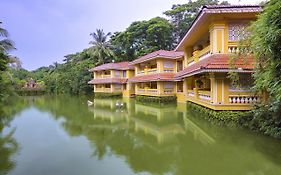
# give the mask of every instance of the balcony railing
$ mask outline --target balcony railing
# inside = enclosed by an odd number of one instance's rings
[[[191,57],[187,59],[187,64],[190,65],[194,64],[194,58],[195,60],[194,56]]]
[[[103,88],[95,88],[95,91],[98,92],[102,92],[103,90]]]
[[[159,89],[138,89],[137,92],[139,94],[146,94],[150,95],[148,94],[155,95],[173,95],[175,93],[174,89],[164,89],[161,93]]]
[[[211,99],[210,91],[198,91],[198,97],[203,100],[207,100],[210,101]]]
[[[157,72],[157,68],[152,68],[154,69],[149,69],[147,70],[147,74],[157,73],[155,72]]]
[[[174,69],[172,68],[164,68],[164,70],[162,71],[167,72],[174,72]]]
[[[200,51],[199,50],[198,56],[199,60],[201,60],[205,58],[210,55],[210,45],[206,47]]]
[[[174,93],[174,89],[164,89],[164,94],[173,94]]]
[[[239,52],[239,48],[236,46],[228,46],[228,52],[231,53],[238,53]]]
[[[147,89],[146,92],[150,94],[158,94],[158,89]]]
[[[104,88],[104,92],[111,92],[111,88]]]
[[[187,95],[193,97],[195,96],[194,90],[187,90]]]
[[[102,78],[111,78],[111,75],[102,75]]]
[[[260,101],[260,98],[258,96],[250,95],[230,95],[229,98],[229,103],[234,104],[252,104],[256,103]]]

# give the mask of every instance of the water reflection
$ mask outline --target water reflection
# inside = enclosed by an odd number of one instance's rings
[[[155,106],[136,103],[133,99],[122,100],[124,104],[121,108],[116,106],[117,100],[104,99],[102,100],[95,99],[93,105],[89,107],[86,105],[87,97],[75,97],[61,96],[59,97],[43,97],[32,101],[28,101],[29,105],[35,106],[39,111],[48,111],[51,115],[68,134],[69,136],[74,137],[80,136],[84,137],[89,141],[91,148],[91,157],[103,161],[115,157],[120,158],[125,165],[134,173],[163,174],[184,174],[209,175],[228,174],[232,175],[243,174],[262,174],[271,175],[281,174],[281,143],[279,141],[240,129],[220,127],[213,125],[187,110],[185,105],[175,105]],[[109,164],[105,166],[110,170],[112,165]],[[110,174],[120,174],[113,170]],[[83,167],[75,167],[79,169]]]
[[[19,103],[19,101],[15,102],[16,101],[12,100],[5,103],[6,104],[0,103],[0,174],[7,174],[16,167],[16,162],[13,160],[13,156],[19,151],[19,145],[17,141],[13,138],[13,136],[16,130],[16,128],[10,128],[9,131],[8,131],[4,133],[4,128],[10,126],[10,123],[13,119],[15,114],[19,112],[27,106],[23,103]]]

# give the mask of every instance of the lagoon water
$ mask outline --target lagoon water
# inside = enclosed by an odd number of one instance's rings
[[[59,96],[55,97],[44,96],[40,97],[27,97],[3,109],[1,113],[0,128],[0,174],[23,175],[111,175],[151,174],[201,175],[281,175],[281,141],[270,138],[244,129],[228,128],[211,124],[188,110],[185,105],[166,105],[162,106],[138,104],[133,100],[123,100],[124,107],[116,107],[116,100],[105,99],[101,100],[95,99],[93,106],[87,107],[87,97],[79,97]]]

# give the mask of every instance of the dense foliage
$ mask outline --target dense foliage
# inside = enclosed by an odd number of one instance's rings
[[[111,38],[111,42],[114,47],[115,54],[118,61],[127,60],[131,61],[132,60],[139,56],[147,54],[156,50],[164,49],[168,50],[172,49],[172,45],[173,41],[172,34],[173,26],[169,22],[169,21],[163,18],[157,17],[151,19],[147,21],[142,21],[134,22],[123,32],[116,32]]]
[[[8,64],[11,63],[12,63],[13,59],[9,54],[9,50],[10,51],[14,49],[13,43],[9,38],[9,32],[0,26],[0,103],[4,101],[13,91],[12,92],[10,77],[8,71]]]
[[[263,14],[261,13],[257,21],[253,23],[251,27],[250,26],[251,36],[247,42],[248,47],[246,49],[253,53],[256,60],[256,69],[254,74],[255,84],[255,89],[263,94],[268,93],[269,97],[267,103],[257,106],[253,113],[254,117],[249,118],[246,124],[251,129],[263,132],[263,133],[277,137],[281,137],[281,68],[281,0],[270,0],[265,6]]]

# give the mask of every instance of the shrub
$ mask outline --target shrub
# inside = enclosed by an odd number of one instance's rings
[[[158,103],[163,104],[176,102],[177,98],[176,96],[167,96],[163,97],[151,96],[143,96],[139,95],[137,96],[136,97],[136,101],[143,103]]]
[[[250,117],[251,116],[251,112],[247,111],[215,111],[211,109],[195,104],[191,102],[187,102],[187,108],[189,109],[188,111],[194,115],[195,114],[202,117],[206,119],[212,123],[222,125],[235,126],[239,126],[243,125],[241,123],[242,120]]]
[[[94,94],[94,98],[101,98],[99,99],[108,98],[121,98],[122,97],[122,93],[107,93],[99,92],[95,92]]]

